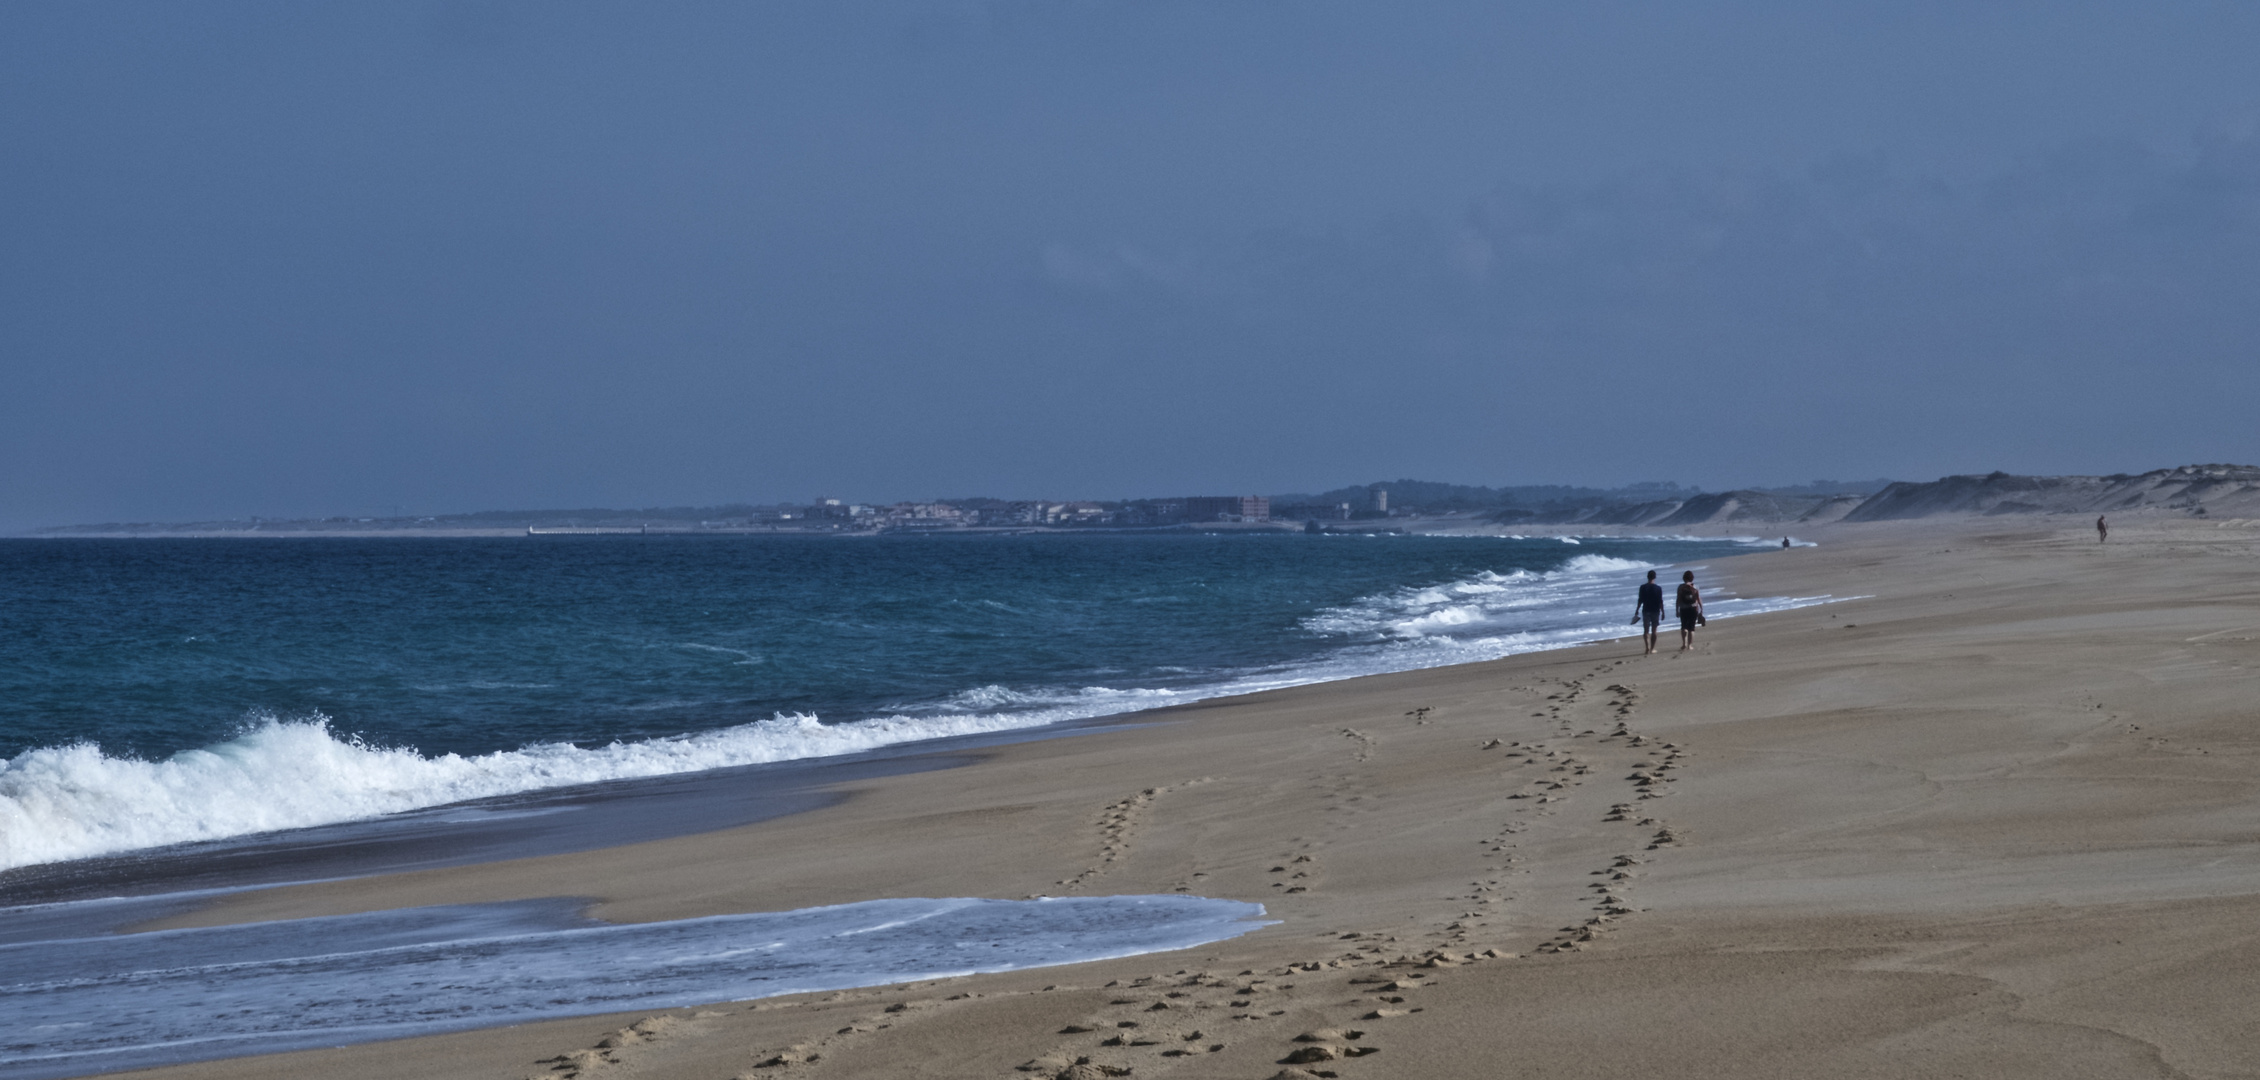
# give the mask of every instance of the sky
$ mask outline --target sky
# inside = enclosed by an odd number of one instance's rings
[[[1709,488],[1970,472],[2105,473],[2260,457],[2260,4],[1287,2],[521,3],[496,0],[201,4],[15,0],[0,6],[0,530],[79,522],[962,496],[1084,498],[1303,491],[1402,477],[1475,484],[1682,482]]]

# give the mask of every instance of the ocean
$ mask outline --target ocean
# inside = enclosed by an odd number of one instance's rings
[[[1697,565],[1713,619],[1824,602],[1824,597],[1738,597],[1729,559],[1773,546],[1757,539],[1098,534],[877,537],[533,537],[500,539],[0,540],[0,1011],[20,1021],[0,1034],[0,1078],[41,1078],[577,1015],[897,982],[1187,948],[1268,926],[1260,903],[1192,896],[902,899],[616,927],[584,916],[574,897],[438,907],[203,929],[121,933],[245,888],[592,848],[743,824],[824,804],[840,780],[951,766],[983,742],[1066,736],[1136,710],[1249,691],[1457,663],[1628,635],[1635,589],[1646,567]]]
[[[540,537],[497,539],[0,540],[0,869],[341,822],[541,789],[845,754],[943,737],[1022,730],[1226,694],[1490,658],[1623,633],[1640,569],[1752,552],[1756,540],[1123,534],[936,537]],[[1707,575],[1714,616],[1778,609],[1799,599],[1738,597]]]

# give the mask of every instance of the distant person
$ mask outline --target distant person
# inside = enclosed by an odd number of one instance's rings
[[[1691,570],[1683,573],[1682,581],[1677,590],[1676,603],[1676,612],[1680,620],[1682,651],[1692,648],[1694,631],[1697,627],[1706,623],[1699,591],[1693,583],[1694,575]]]
[[[1782,549],[1787,550],[1791,548],[1791,539],[1785,536],[1782,541]]]
[[[2108,532],[2105,517],[2099,515],[2095,526],[2098,533],[2098,539],[2099,543],[2106,542]]]
[[[1656,582],[1657,573],[1652,570],[1647,573],[1647,582],[1639,586],[1634,621],[1643,626],[1644,655],[1653,653],[1656,648],[1663,607],[1663,594],[1661,586]]]

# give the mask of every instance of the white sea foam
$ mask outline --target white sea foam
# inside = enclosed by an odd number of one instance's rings
[[[1056,708],[976,715],[894,716],[830,725],[801,714],[688,735],[586,748],[554,743],[476,756],[421,754],[410,748],[379,747],[336,735],[320,715],[304,720],[263,719],[238,738],[157,761],[108,756],[92,743],[28,751],[0,766],[0,869],[180,843],[354,820],[474,799],[555,787],[851,753],[907,742],[1039,726],[1097,712]],[[1112,712],[1138,708],[1132,693]]]
[[[1447,585],[1393,590],[1315,614],[1303,622],[1307,630],[1346,642],[1313,666],[1333,678],[1479,661],[1629,635],[1634,593],[1627,576],[1655,565],[1602,555],[1578,555],[1553,572],[1482,573]],[[1742,599],[1715,590],[1704,606],[1712,619],[1783,610],[1830,601],[1830,596]]]
[[[1212,680],[1175,688],[982,686],[927,704],[904,704],[895,715],[827,724],[810,715],[790,715],[711,731],[589,748],[553,743],[476,756],[423,755],[410,748],[376,746],[334,733],[321,715],[296,721],[264,717],[238,738],[157,761],[112,757],[90,744],[32,750],[0,765],[0,869],[190,842],[357,820],[469,800],[572,785],[845,754],[929,739],[1017,730],[1267,689],[1484,660],[1628,635],[1633,591],[1627,577],[1651,564],[1583,553],[1553,572],[1485,572],[1451,583],[1386,591],[1304,619],[1304,630],[1329,646],[1307,660],[1261,669],[1221,672]],[[1831,597],[1737,598],[1715,592],[1705,605],[1712,619],[1826,603]]]

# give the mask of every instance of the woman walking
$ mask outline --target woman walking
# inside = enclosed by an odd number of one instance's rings
[[[1706,623],[1703,612],[1700,592],[1694,584],[1694,573],[1690,570],[1683,573],[1682,581],[1677,590],[1676,603],[1676,612],[1680,621],[1681,633],[1681,652],[1692,648],[1695,628]]]

